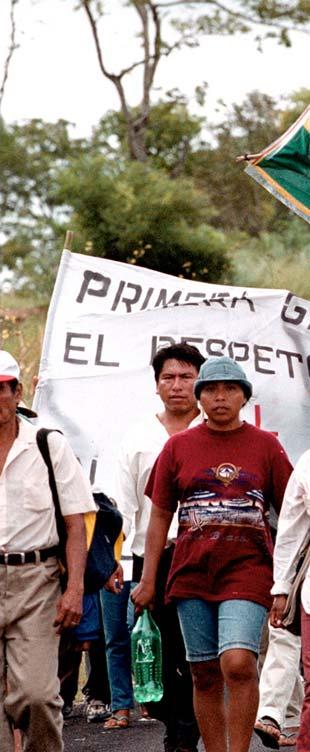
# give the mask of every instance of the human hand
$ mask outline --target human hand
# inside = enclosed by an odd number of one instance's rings
[[[117,567],[105,584],[104,589],[115,594],[119,594],[123,588],[124,583],[123,572],[123,566],[119,563]]]
[[[144,608],[150,608],[151,611],[154,607],[155,589],[151,583],[147,583],[142,580],[133,590],[131,594],[131,599],[135,607],[135,612],[139,614],[143,611]]]
[[[80,622],[83,611],[83,594],[82,592],[72,588],[67,588],[58,601],[56,605],[56,617],[53,626],[56,626],[56,633],[59,634],[65,629],[77,626]]]
[[[282,620],[285,609],[288,595],[282,594],[274,597],[273,604],[270,613],[270,625],[276,628],[284,627]]]

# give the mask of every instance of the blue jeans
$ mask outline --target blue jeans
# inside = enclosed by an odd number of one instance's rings
[[[106,645],[106,653],[111,696],[112,711],[133,708],[134,704],[131,670],[130,632],[128,628],[127,619],[127,610],[131,583],[125,580],[123,589],[117,594],[111,593],[103,589],[100,592],[100,599],[102,607],[103,622]]]
[[[252,601],[238,599],[219,602],[212,602],[199,599],[179,599],[177,603],[178,615],[186,649],[186,657],[189,662],[202,662],[216,659],[226,650],[238,648],[246,649],[258,654],[261,634],[267,611],[264,607]]]

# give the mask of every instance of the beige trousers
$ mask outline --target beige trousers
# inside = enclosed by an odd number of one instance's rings
[[[53,627],[56,611],[56,602],[60,595],[57,560],[51,557],[47,562],[18,566],[0,566],[0,752],[14,752],[13,726],[21,728],[23,733],[23,752],[63,752],[62,731],[62,701],[59,694],[58,665],[58,648],[59,640]]]

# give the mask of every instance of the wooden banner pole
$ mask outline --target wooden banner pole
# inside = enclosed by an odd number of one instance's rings
[[[71,251],[72,247],[72,243],[74,234],[73,231],[68,230],[66,233],[65,240],[64,249]]]

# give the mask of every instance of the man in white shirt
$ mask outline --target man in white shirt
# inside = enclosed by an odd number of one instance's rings
[[[273,627],[278,628],[283,626],[282,621],[288,595],[290,591],[296,570],[300,552],[310,541],[310,449],[300,457],[288,482],[280,515],[274,555],[274,585],[271,592],[275,597],[271,611],[270,622]],[[309,752],[310,748],[310,572],[308,568],[301,590],[301,631],[302,659],[304,675],[304,687],[305,693],[301,716],[300,728],[296,745],[297,752]]]
[[[59,635],[63,629],[77,625],[82,614],[83,580],[87,552],[84,513],[96,511],[89,484],[64,437],[58,431],[49,434],[49,447],[67,533],[66,547],[68,580],[65,592],[61,594],[59,581],[58,544],[54,505],[49,483],[47,468],[36,443],[36,428],[28,422],[20,419],[16,412],[22,393],[18,364],[8,352],[1,350],[0,355],[0,726],[1,730],[0,749],[9,752],[14,751],[13,726],[23,730],[23,752],[62,752],[62,701],[59,695],[59,682],[57,677]]]
[[[133,553],[133,582],[139,581],[142,570],[146,534],[151,510],[151,500],[143,493],[154,463],[169,436],[186,429],[202,419],[194,394],[193,386],[204,358],[196,348],[183,342],[158,350],[153,360],[153,366],[157,392],[163,404],[163,411],[146,418],[127,433],[121,447],[117,470],[117,504],[123,516],[123,528],[126,538],[134,528],[134,535],[131,549]],[[177,533],[177,517],[175,517],[170,528],[157,585],[158,602],[155,607],[155,617],[162,632],[164,681],[164,696],[162,702],[152,704],[151,713],[165,723],[166,733],[164,742],[165,752],[174,752],[181,749],[185,752],[195,752],[199,735],[192,706],[192,682],[185,659],[185,653],[175,607],[164,606],[164,592],[173,550],[173,541]]]

